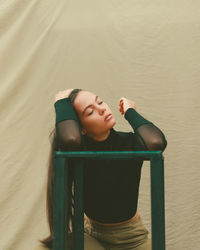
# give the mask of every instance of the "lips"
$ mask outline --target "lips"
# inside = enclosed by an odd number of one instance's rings
[[[106,115],[104,119],[104,121],[105,121],[111,118],[112,114],[111,113],[107,115]]]

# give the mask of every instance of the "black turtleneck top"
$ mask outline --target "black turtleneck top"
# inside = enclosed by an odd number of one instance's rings
[[[99,160],[91,159],[85,160],[84,171],[84,213],[90,218],[105,224],[121,222],[129,219],[134,216],[137,210],[139,187],[141,173],[141,169],[144,159],[138,158],[136,159],[113,159]],[[128,151],[159,150],[164,151],[167,145],[167,142],[164,135],[160,129],[140,115],[136,110],[130,108],[125,112],[124,116],[131,126],[134,132],[121,132],[111,128],[109,136],[103,141],[96,141],[86,135],[82,135],[78,118],[69,98],[65,98],[57,101],[54,105],[56,113],[56,146],[55,150],[68,151],[80,150],[81,151]]]

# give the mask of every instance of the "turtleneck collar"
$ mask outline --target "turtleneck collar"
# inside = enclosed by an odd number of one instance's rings
[[[105,140],[101,141],[97,141],[90,137],[86,135],[84,135],[84,140],[86,145],[88,149],[92,150],[93,148],[93,150],[97,149],[95,150],[102,149],[112,149],[109,147],[113,144],[111,143],[114,135],[116,131],[112,128],[110,129],[110,133],[109,135]]]

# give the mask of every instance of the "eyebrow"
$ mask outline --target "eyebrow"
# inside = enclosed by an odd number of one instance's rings
[[[91,105],[86,106],[82,113],[84,115],[85,112],[87,108],[91,107],[93,104],[89,104]],[[95,103],[97,100],[98,96],[95,97]]]

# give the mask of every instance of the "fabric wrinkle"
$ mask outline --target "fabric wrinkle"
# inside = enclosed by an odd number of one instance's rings
[[[134,249],[138,247],[144,243],[148,240],[148,231],[143,224],[140,215],[138,215],[134,220],[118,226],[106,226],[97,224],[90,222],[89,223],[89,228],[86,229],[86,232],[96,239],[104,246],[106,250],[117,249],[125,250],[126,249]]]

